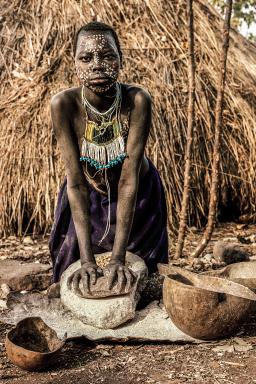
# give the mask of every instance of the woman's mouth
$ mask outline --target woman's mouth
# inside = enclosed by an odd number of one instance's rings
[[[98,84],[104,83],[108,81],[108,78],[94,78],[96,79],[92,79],[91,78],[90,83],[95,84],[96,83],[100,83]]]
[[[94,83],[93,84],[97,83],[101,84],[109,81],[109,78],[105,75],[104,75],[98,74],[100,75],[96,75],[90,78],[90,83]]]

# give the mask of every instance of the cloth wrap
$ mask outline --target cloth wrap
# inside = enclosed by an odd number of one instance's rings
[[[162,183],[158,171],[149,159],[149,168],[139,183],[134,218],[128,243],[127,250],[143,258],[149,270],[149,273],[155,272],[157,268],[157,263],[168,263],[168,257],[167,214],[166,202]],[[80,258],[79,251],[78,242],[67,194],[67,182],[66,177],[59,192],[54,222],[51,232],[49,244],[51,257],[53,264],[53,282],[58,282],[63,272],[71,264]],[[110,205],[111,213],[110,230],[107,236],[98,247],[98,244],[102,237],[105,230],[108,213],[108,197],[98,192],[88,183],[90,199],[90,209],[91,231],[92,249],[94,254],[99,254],[112,250],[114,242],[116,225],[116,218],[117,198],[111,199]]]

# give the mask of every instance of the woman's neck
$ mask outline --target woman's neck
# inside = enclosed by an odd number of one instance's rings
[[[85,86],[84,89],[84,95],[91,105],[95,108],[101,112],[103,112],[109,108],[113,103],[114,99],[116,95],[116,87],[114,84],[108,91],[102,94],[93,92],[91,89]]]

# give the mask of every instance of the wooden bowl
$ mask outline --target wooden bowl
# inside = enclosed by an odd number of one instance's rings
[[[37,371],[44,370],[51,366],[55,362],[58,355],[65,342],[59,339],[55,331],[45,324],[40,317],[31,317],[22,320],[12,329],[7,333],[5,344],[8,358],[12,363],[25,370],[32,371]]]
[[[175,267],[170,267],[171,273],[165,276],[163,287],[163,299],[165,307],[169,316],[177,327],[187,334],[195,338],[205,340],[215,339],[227,336],[231,334],[237,329],[252,310],[252,303],[256,303],[256,294],[246,287],[226,279],[204,275],[200,275]]]
[[[246,262],[242,262],[231,264],[219,270],[209,271],[203,273],[208,275],[219,277],[226,278],[233,281],[243,285],[249,288],[255,292],[256,292],[256,261],[250,261]]]

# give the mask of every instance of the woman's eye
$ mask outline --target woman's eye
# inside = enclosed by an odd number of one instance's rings
[[[83,56],[85,57],[81,57],[80,60],[83,62],[89,62],[91,59],[91,57],[87,56]]]
[[[108,54],[104,55],[104,58],[109,59],[114,59],[115,57],[115,55],[111,54]]]

